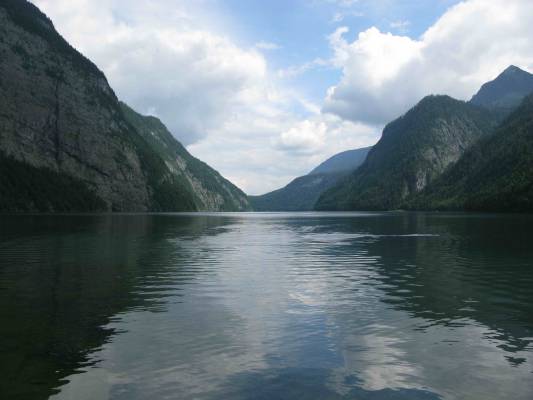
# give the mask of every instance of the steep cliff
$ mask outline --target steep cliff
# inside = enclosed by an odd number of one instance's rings
[[[160,120],[152,116],[143,116],[135,111],[125,104],[121,102],[121,108],[126,119],[141,135],[149,145],[152,151],[158,155],[164,162],[167,169],[180,186],[190,192],[196,208],[201,211],[243,211],[251,209],[246,195],[234,185],[205,163],[192,156],[181,143],[176,140]]]
[[[424,210],[444,210],[533,212],[533,94],[524,100],[519,108],[511,114],[495,132],[479,141],[468,150],[462,158],[420,194],[415,195],[406,202],[406,208]]]
[[[3,211],[181,211],[229,209],[234,210],[245,208],[247,202],[240,192],[238,201],[220,201],[219,191],[227,191],[228,183],[224,181],[221,188],[208,181],[193,184],[174,173],[165,158],[155,151],[144,135],[138,132],[127,119],[115,95],[102,72],[91,62],[69,45],[56,31],[51,21],[33,5],[25,0],[0,0],[0,145],[4,175],[0,181],[3,198]],[[59,194],[53,190],[57,188],[76,187],[77,196],[66,190]],[[89,197],[91,201],[79,201]]]

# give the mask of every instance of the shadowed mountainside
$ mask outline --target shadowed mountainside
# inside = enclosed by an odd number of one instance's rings
[[[192,211],[200,210],[219,211],[237,211],[249,208],[246,195],[206,165],[193,158],[166,130],[162,124],[150,119],[133,118],[134,112],[122,107],[102,72],[91,62],[73,48],[58,34],[50,20],[27,0],[1,0],[0,5],[0,95],[9,101],[0,101],[0,166],[3,172],[0,182],[0,190],[5,193],[0,202],[1,211],[21,212],[30,211]],[[143,129],[151,125],[157,126],[158,136],[170,150],[159,147]]]
[[[315,207],[319,210],[383,210],[399,208],[407,197],[422,190],[431,182],[446,170],[448,166],[456,162],[472,144],[485,134],[492,131],[496,123],[496,118],[486,109],[444,96],[428,96],[403,116],[387,125],[380,140],[371,150],[363,165],[321,196]]]
[[[533,94],[525,99],[520,107],[508,117],[500,127],[491,135],[479,141],[454,165],[424,191],[408,201],[405,207],[415,209],[495,211],[529,212],[533,211]]]

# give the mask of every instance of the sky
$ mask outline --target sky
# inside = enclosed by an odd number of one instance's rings
[[[511,63],[533,72],[533,0],[144,0],[32,0],[51,18],[59,32],[75,47],[102,69],[119,98],[141,113],[159,117],[192,154],[209,164],[249,194],[261,194],[282,187],[298,176],[306,174],[322,161],[339,152],[375,144],[385,124],[400,116],[425,96],[431,94],[446,94],[468,101],[484,82],[492,80]]]

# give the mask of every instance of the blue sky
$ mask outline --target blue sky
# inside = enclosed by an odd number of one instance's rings
[[[331,50],[327,38],[338,26],[346,26],[350,28],[349,39],[354,39],[357,33],[374,26],[383,31],[417,38],[441,16],[451,6],[460,2],[457,0],[363,0],[351,2],[320,0],[215,0],[204,3],[210,10],[212,20],[219,20],[220,30],[229,34],[245,47],[264,41],[280,46],[278,50],[265,52],[266,56],[274,69],[284,69],[303,65],[318,58],[327,59],[331,56]],[[338,69],[324,67],[312,69],[291,79],[291,83],[311,99],[318,102],[323,98],[328,88],[338,82],[341,73]]]
[[[530,21],[533,10],[532,0],[153,0],[32,0],[50,17],[61,34],[102,69],[119,98],[141,113],[158,116],[192,154],[211,165],[249,194],[260,194],[282,187],[296,177],[307,173],[327,158],[341,151],[372,145],[378,141],[385,124],[400,116],[428,94],[445,94],[467,101],[483,83],[493,79],[511,63],[533,72],[533,25]]]

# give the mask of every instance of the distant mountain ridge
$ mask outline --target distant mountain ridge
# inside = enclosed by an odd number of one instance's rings
[[[341,179],[362,164],[371,148],[368,147],[359,149],[350,150],[334,155],[314,169],[307,175],[296,178],[285,187],[269,193],[259,196],[250,196],[250,200],[255,211],[309,211],[313,209],[316,202],[322,193],[333,186]]]
[[[332,188],[322,194],[316,205],[318,210],[386,210],[399,208],[404,200],[411,195],[422,190],[451,164],[455,162],[463,155],[467,148],[487,132],[491,131],[496,125],[495,117],[486,109],[445,96],[427,96],[403,116],[387,125],[380,140],[369,153],[363,165]]]
[[[5,101],[0,102],[0,211],[44,211],[48,212],[95,211],[237,211],[250,209],[246,195],[212,169],[189,154],[156,119],[141,116],[120,104],[104,75],[96,66],[67,43],[55,30],[53,24],[37,7],[25,0],[1,0],[0,5],[0,95]],[[145,129],[151,129],[157,133],[153,138]]]
[[[519,106],[525,96],[533,92],[533,75],[515,66],[510,66],[500,74],[495,80],[485,83],[478,92],[471,98],[471,103],[491,109],[502,109],[508,112]]]
[[[349,172],[331,173],[307,175],[299,177],[290,182],[287,186],[260,196],[249,196],[250,201],[254,211],[312,211],[321,193],[333,186],[344,176]]]
[[[314,207],[319,210],[388,210],[402,208],[430,210],[434,209],[507,211],[530,210],[533,196],[530,160],[531,156],[529,113],[530,94],[533,90],[533,75],[514,66],[510,66],[493,81],[486,83],[468,104],[445,96],[428,96],[406,114],[386,127],[380,140],[372,150],[362,166],[323,194]]]
[[[312,170],[308,175],[337,172],[353,171],[362,164],[367,156],[368,153],[371,149],[371,147],[366,147],[353,150],[348,150],[337,154],[331,157]]]

